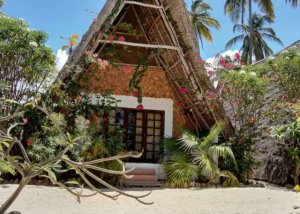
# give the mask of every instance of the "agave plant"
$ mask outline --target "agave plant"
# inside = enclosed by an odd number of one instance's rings
[[[213,183],[218,183],[220,176],[225,177],[224,185],[237,185],[238,181],[232,173],[228,171],[220,171],[218,162],[220,158],[229,159],[235,164],[235,157],[230,147],[224,144],[219,144],[218,139],[224,127],[224,122],[219,122],[212,127],[209,134],[205,137],[201,139],[189,131],[187,130],[183,130],[183,134],[181,138],[174,142],[179,146],[177,152],[170,152],[168,160],[164,165],[168,177],[168,181],[172,187],[183,187],[188,186],[191,182],[196,181],[199,177],[203,177]]]

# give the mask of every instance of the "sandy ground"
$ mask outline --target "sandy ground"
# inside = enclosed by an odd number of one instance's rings
[[[105,213],[122,214],[147,214],[151,213],[178,214],[215,214],[239,214],[293,214],[300,213],[300,194],[275,188],[243,188],[209,189],[154,189],[151,195],[146,198],[146,201],[152,201],[155,203],[149,206],[143,205],[132,199],[121,196],[118,200],[114,201],[99,195],[89,198],[84,198],[79,205],[74,197],[64,190],[56,187],[32,186],[27,186],[13,205],[10,210],[19,211],[23,214],[101,214]],[[17,185],[0,185],[0,205],[11,194]],[[134,190],[125,191],[132,194],[141,194],[146,192],[145,189],[136,189]]]

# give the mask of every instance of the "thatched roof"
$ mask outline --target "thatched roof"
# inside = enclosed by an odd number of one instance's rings
[[[143,43],[152,45],[147,48],[155,52],[155,63],[165,71],[171,86],[178,95],[178,100],[186,104],[182,109],[187,112],[195,128],[202,129],[207,129],[213,125],[216,121],[225,118],[223,110],[218,103],[208,102],[204,95],[214,90],[203,66],[198,60],[200,59],[199,47],[197,37],[189,18],[189,14],[185,6],[184,0],[151,0],[137,1],[115,0],[107,0],[107,1],[97,18],[83,37],[78,46],[69,58],[67,65],[70,66],[80,64],[86,51],[91,51],[94,53],[100,53],[106,45],[110,45],[107,41],[107,31],[116,30],[111,28],[118,25],[123,19],[134,23],[142,34],[142,38],[136,41],[135,37],[126,36],[126,42],[117,42],[113,44],[134,46],[134,43]],[[192,89],[187,95],[178,94],[178,80],[183,80],[188,81]],[[72,72],[67,72],[67,69],[63,69],[59,75],[60,80],[72,76]]]
[[[272,56],[276,58],[276,57],[280,56],[280,54],[291,49],[295,49],[300,52],[300,40],[297,40],[297,41],[289,45],[280,51],[272,55]],[[268,58],[265,58],[255,63],[254,65],[259,64],[261,64],[267,61]]]

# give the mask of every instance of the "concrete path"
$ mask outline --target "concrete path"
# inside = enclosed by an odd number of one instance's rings
[[[144,200],[151,201],[155,203],[149,206],[143,205],[132,199],[121,196],[118,200],[114,201],[99,195],[89,198],[85,198],[79,205],[74,197],[64,190],[56,187],[32,186],[27,186],[17,200],[10,210],[19,211],[23,214],[104,214],[108,213],[115,214],[192,214],[271,214],[300,214],[300,194],[281,189],[271,188],[236,188],[214,189],[161,189],[153,190],[152,194]],[[0,205],[11,194],[17,185],[0,185]],[[127,192],[133,194],[140,194],[145,193],[145,189],[129,190]]]

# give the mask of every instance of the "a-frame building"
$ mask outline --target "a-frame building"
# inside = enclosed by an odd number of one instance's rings
[[[101,88],[111,88],[117,98],[121,100],[119,107],[124,110],[120,113],[124,118],[127,136],[125,144],[133,150],[144,150],[143,162],[157,162],[159,146],[155,145],[159,142],[159,137],[170,136],[178,137],[180,133],[176,130],[180,126],[185,126],[199,130],[208,130],[217,120],[226,120],[223,110],[217,102],[207,99],[208,94],[213,93],[214,89],[207,75],[200,58],[198,43],[196,35],[185,6],[184,0],[146,0],[140,1],[118,0],[107,0],[105,5],[70,57],[67,63],[68,67],[81,65],[87,51],[109,60],[109,55],[105,51],[114,49],[119,59],[119,66],[137,66],[140,56],[153,56],[149,62],[149,66],[141,84],[143,92],[143,99],[144,111],[136,111],[137,100],[128,89],[128,83],[132,75],[128,70],[128,75],[117,68],[111,66],[106,70],[97,72],[97,79],[101,79],[100,84],[92,78],[88,80],[88,85],[101,84]],[[58,77],[65,82],[76,81],[77,75],[73,70],[64,68]],[[91,87],[90,93],[98,93],[102,90],[96,87]],[[134,128],[135,130],[132,137],[129,131]],[[132,28],[128,31],[124,30],[126,26]]]

